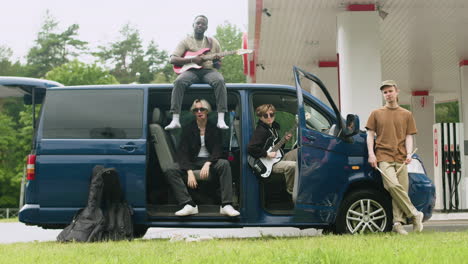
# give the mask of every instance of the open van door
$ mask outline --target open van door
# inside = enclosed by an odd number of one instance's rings
[[[11,97],[23,97],[24,103],[28,105],[33,105],[32,110],[33,128],[33,132],[36,127],[35,116],[35,104],[41,104],[46,92],[46,89],[52,87],[59,87],[64,86],[57,82],[47,80],[31,78],[21,77],[0,77],[0,99]]]
[[[54,87],[59,87],[64,86],[57,82],[47,80],[31,78],[21,77],[0,77],[0,98],[15,97],[25,97],[25,103],[28,103],[27,100],[33,102],[39,99],[44,95],[47,88]],[[35,103],[41,103],[40,102]]]
[[[295,214],[296,222],[330,223],[334,221],[336,212],[340,202],[340,191],[346,183],[347,177],[350,172],[348,169],[350,144],[351,136],[356,134],[356,129],[350,131],[347,127],[329,93],[321,81],[315,76],[294,66],[293,70],[296,84],[298,109],[298,158],[297,167],[298,171],[295,181],[293,196],[295,203]],[[324,96],[320,100],[311,96],[304,97],[301,81],[308,81],[312,87],[318,86]]]

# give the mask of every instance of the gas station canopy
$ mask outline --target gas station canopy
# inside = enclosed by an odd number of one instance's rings
[[[426,91],[438,102],[457,100],[460,87],[459,66],[468,64],[468,0],[379,0],[375,1],[353,0],[294,0],[290,1],[274,0],[249,0],[249,17],[248,46],[256,51],[250,58],[250,81],[261,83],[270,83],[293,84],[291,69],[294,64],[314,73],[322,63],[337,63],[337,15],[342,12],[355,11],[376,11],[380,17],[380,26],[382,79],[395,79],[399,85],[402,103],[408,103],[411,93],[417,91]]]

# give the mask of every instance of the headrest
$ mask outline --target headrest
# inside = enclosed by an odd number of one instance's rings
[[[158,108],[154,108],[153,111],[153,116],[152,123],[162,124],[164,121],[164,117],[162,111]]]

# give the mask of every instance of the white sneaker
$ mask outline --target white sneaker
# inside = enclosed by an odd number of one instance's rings
[[[231,216],[232,217],[240,215],[240,214],[241,213],[236,210],[230,205],[227,205],[223,207],[220,207],[220,214],[225,215]]]
[[[392,231],[399,234],[404,235],[408,235],[408,232],[404,229],[403,225],[399,222],[395,223],[394,223]]]
[[[423,230],[423,226],[422,222],[424,217],[424,214],[422,212],[418,212],[413,218],[413,231],[417,232],[421,232]]]
[[[170,124],[163,129],[167,130],[171,130],[174,129],[179,128],[181,127],[180,123],[178,121],[172,120]]]
[[[217,125],[217,127],[224,130],[229,129],[229,126],[225,125],[227,124],[222,120],[218,120]]]
[[[182,209],[176,212],[175,211],[175,215],[180,216],[186,216],[191,215],[198,214],[198,206],[196,206],[194,207],[188,204],[186,204]]]

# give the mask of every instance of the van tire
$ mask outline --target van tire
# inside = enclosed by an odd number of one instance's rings
[[[144,225],[134,225],[133,228],[133,237],[136,238],[142,238],[146,233],[149,227]]]
[[[345,197],[338,213],[335,225],[336,229],[335,232],[339,234],[353,234],[365,232],[387,232],[391,230],[392,226],[392,209],[390,197],[381,191],[375,190],[365,189],[355,191],[349,194]]]

